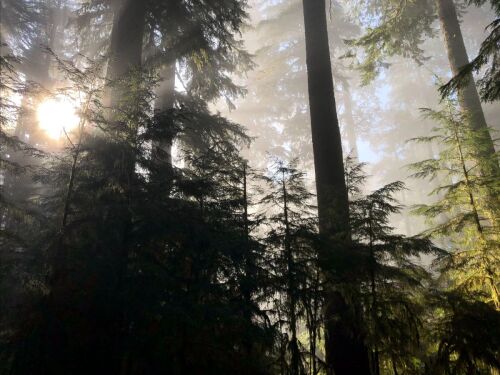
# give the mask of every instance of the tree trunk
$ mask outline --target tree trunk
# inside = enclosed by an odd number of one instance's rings
[[[155,114],[157,125],[162,128],[163,135],[163,139],[153,142],[152,157],[156,164],[159,180],[155,182],[166,189],[161,189],[162,191],[169,192],[172,178],[172,168],[173,164],[172,157],[173,131],[171,118],[168,111],[173,109],[175,100],[175,81],[176,67],[175,60],[166,62],[168,63],[161,69],[160,74],[161,81],[156,93],[157,97],[154,104],[155,108]]]
[[[146,8],[145,1],[128,0],[122,0],[115,3],[115,12],[111,36],[110,55],[107,72],[107,79],[113,84],[111,90],[107,92],[109,102],[112,106],[116,106],[118,109],[128,101],[121,103],[123,95],[127,95],[124,86],[120,84],[117,80],[124,79],[135,69],[140,69],[142,60],[142,48],[146,17]],[[130,149],[122,152],[121,162],[116,164],[116,172],[124,187],[126,199],[129,201],[130,185],[133,180],[135,169],[135,154],[137,146],[135,138],[135,134],[138,124],[133,124],[129,133],[127,129],[122,129],[131,140]],[[129,217],[122,217],[125,228],[129,225],[130,221]],[[109,120],[113,122],[112,116]],[[126,111],[130,108],[124,108]]]
[[[128,0],[116,1],[113,7],[115,7],[114,16],[109,53],[109,59],[106,78],[110,83],[125,77],[132,70],[141,66],[142,56],[142,44],[145,27],[146,5],[145,1]],[[119,103],[119,99],[122,94],[118,85],[107,93],[105,100],[107,105],[114,106]]]
[[[135,172],[137,145],[136,133],[139,124],[126,124],[127,128],[116,129],[129,140],[128,147],[122,149],[120,158],[116,165],[115,172],[124,189],[121,207],[117,207],[109,217],[118,234],[116,240],[116,247],[108,249],[108,262],[111,267],[109,285],[103,288],[112,306],[108,311],[102,311],[102,306],[97,306],[98,311],[103,313],[104,319],[98,323],[102,324],[112,313],[115,317],[115,323],[109,327],[103,326],[101,335],[110,337],[114,347],[107,353],[113,373],[127,374],[129,370],[129,351],[127,347],[128,333],[127,305],[124,293],[127,275],[128,259],[130,248],[130,234],[132,230],[132,218],[130,210],[130,204],[132,200],[131,193],[135,178]],[[105,105],[109,105],[114,110],[118,109],[131,110],[125,106],[134,105],[128,96],[127,87],[129,76],[141,68],[144,35],[146,22],[147,2],[134,0],[114,0],[114,14],[109,53],[109,58],[106,78],[111,85],[105,94]],[[115,120],[111,115],[109,120],[112,124]],[[117,222],[114,218],[120,218]]]
[[[348,199],[344,176],[343,159],[339,126],[336,112],[326,19],[325,0],[303,0],[306,44],[306,58],[308,73],[308,84],[312,137],[318,202],[320,232],[327,237],[333,238],[345,248],[350,242]],[[335,371],[335,375],[352,374],[369,374],[368,352],[359,334],[351,331],[358,326],[355,322],[352,328],[345,318],[353,309],[347,304],[343,296],[330,287],[325,299],[325,347],[328,375]],[[322,261],[326,274],[331,267]],[[328,254],[324,254],[323,258],[328,258]]]
[[[469,61],[462,34],[455,6],[453,0],[436,0],[438,14],[448,56],[450,66],[453,76],[457,75],[461,70]],[[472,129],[484,132],[484,139],[486,148],[483,152],[483,156],[490,158],[495,152],[494,144],[487,128],[487,125],[479,97],[471,72],[468,77],[468,84],[457,92],[461,109],[470,116],[470,125]],[[498,164],[496,163],[495,173],[498,173]]]

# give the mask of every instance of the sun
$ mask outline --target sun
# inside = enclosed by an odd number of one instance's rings
[[[52,139],[59,139],[65,132],[68,133],[79,125],[79,117],[77,116],[75,106],[70,99],[63,97],[53,98],[47,99],[40,104],[37,109],[37,116],[40,128]]]

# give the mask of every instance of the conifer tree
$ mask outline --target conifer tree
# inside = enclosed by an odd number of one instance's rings
[[[128,77],[127,96],[120,99],[128,104],[109,122],[98,97],[85,96],[93,108],[81,118],[89,120],[91,129],[80,134],[68,150],[41,178],[53,187],[54,194],[41,198],[52,223],[43,234],[51,247],[65,252],[65,283],[53,285],[48,304],[50,313],[39,312],[41,336],[49,335],[51,341],[42,348],[37,348],[38,335],[24,330],[13,369],[16,373],[44,371],[82,373],[96,368],[137,373],[171,370],[175,373],[200,372],[207,367],[236,373],[262,373],[266,358],[264,354],[271,341],[270,327],[257,302],[263,296],[262,265],[258,257],[263,247],[252,237],[252,220],[244,208],[249,202],[242,188],[244,181],[237,149],[248,140],[240,126],[210,113],[203,102],[193,100],[190,106],[169,113],[183,145],[180,151],[186,167],[176,170],[171,194],[159,194],[155,186],[149,183],[147,173],[156,161],[149,158],[147,144],[156,139],[157,128],[150,110],[154,96],[148,87],[155,87],[148,76],[140,73],[133,80]],[[88,80],[100,70],[83,72],[70,65],[64,65],[75,86],[92,89]],[[48,359],[61,354],[66,360],[53,362]],[[132,160],[136,167],[132,175],[126,173]],[[165,346],[173,349],[166,356],[162,355]],[[67,218],[59,235],[61,217]],[[103,349],[108,346],[115,348],[111,354]],[[150,352],[144,351],[145,341]],[[243,289],[247,297],[242,301]]]
[[[263,198],[262,203],[270,206],[277,211],[267,219],[271,228],[266,239],[269,246],[268,252],[276,252],[273,256],[274,260],[273,273],[277,280],[277,294],[282,295],[276,307],[279,316],[283,316],[287,327],[285,351],[289,352],[288,368],[287,373],[298,375],[305,372],[305,363],[302,353],[302,345],[299,341],[298,334],[306,309],[311,309],[311,303],[320,303],[314,300],[318,295],[312,296],[310,288],[311,281],[318,272],[316,243],[317,239],[316,228],[317,224],[312,212],[313,207],[309,203],[313,197],[305,188],[303,180],[303,173],[298,170],[296,165],[297,161],[293,161],[288,165],[278,159],[273,167],[272,175],[266,178],[269,188],[269,193]],[[314,335],[318,328],[317,316],[309,315],[310,330]],[[310,349],[311,363],[315,361],[314,343]]]
[[[321,252],[320,257],[328,281],[330,281],[330,274],[335,267],[332,263],[334,252],[340,252],[347,256],[350,240],[348,199],[344,176],[342,147],[337,115],[333,84],[328,38],[325,4],[325,0],[303,1],[309,101],[317,196],[318,200],[319,228],[321,235],[330,242],[326,250]],[[343,315],[351,308],[357,307],[348,305],[339,291],[335,291],[333,285],[329,285],[325,299],[325,328],[326,332],[325,341],[327,368],[327,373],[346,374],[354,370],[363,374],[369,372],[366,350],[361,333],[356,332],[357,323],[351,326],[342,325]]]
[[[459,292],[445,291],[440,288],[432,291],[426,299],[428,311],[424,314],[427,333],[423,338],[427,348],[425,366],[427,373],[477,374],[494,374],[500,370],[500,364],[498,360],[499,352],[499,334],[498,330],[500,319],[500,314],[492,306],[463,294]]]
[[[498,278],[499,267],[498,244],[498,180],[494,175],[484,175],[480,163],[497,163],[496,155],[493,155],[491,160],[477,160],[475,156],[478,149],[489,147],[480,132],[461,126],[468,119],[453,109],[453,103],[449,101],[445,108],[439,111],[427,109],[423,112],[438,123],[433,135],[414,139],[414,141],[421,142],[439,141],[444,147],[436,159],[425,160],[411,165],[416,177],[433,179],[439,176],[447,182],[429,193],[435,195],[440,194],[437,201],[431,204],[416,206],[416,212],[430,219],[433,225],[426,233],[430,236],[450,238],[453,250],[451,255],[444,264],[443,270],[448,274],[453,282],[454,287],[467,293],[477,294],[480,299],[492,304],[495,308],[499,309]],[[446,214],[446,218],[437,221],[441,214]]]
[[[419,356],[420,337],[422,333],[422,314],[424,310],[423,300],[426,286],[431,279],[429,271],[418,263],[415,258],[430,255],[434,256],[443,254],[428,238],[408,237],[395,233],[389,222],[392,215],[399,214],[402,208],[394,197],[396,193],[404,188],[404,184],[398,181],[384,186],[366,195],[360,194],[366,177],[363,173],[363,164],[355,164],[349,156],[346,161],[346,178],[350,193],[350,214],[354,245],[359,257],[358,264],[362,287],[361,292],[364,305],[364,320],[371,354],[370,359],[371,373],[378,374],[385,373],[384,369],[390,369],[396,373],[405,368],[417,373],[423,361]]]
[[[0,372],[12,374],[238,374],[440,374],[485,374],[499,371],[498,222],[498,160],[490,147],[488,129],[473,128],[470,111],[455,112],[456,102],[442,111],[426,111],[429,117],[441,122],[433,135],[414,140],[418,142],[439,141],[442,148],[434,158],[413,165],[417,177],[434,177],[439,187],[432,192],[436,201],[416,208],[433,221],[429,230],[416,238],[397,234],[391,224],[402,208],[395,197],[405,188],[401,182],[391,183],[364,195],[362,165],[354,166],[356,138],[351,129],[362,111],[349,100],[366,105],[346,74],[336,67],[334,75],[344,101],[338,110],[347,122],[347,137],[354,157],[343,163],[329,52],[338,52],[341,38],[357,30],[344,23],[340,5],[331,3],[334,20],[328,27],[324,0],[301,0],[257,1],[267,10],[257,28],[267,40],[257,52],[266,69],[276,68],[259,90],[251,92],[250,115],[260,110],[256,123],[275,128],[277,137],[266,133],[263,142],[288,155],[301,153],[300,165],[310,166],[310,139],[304,127],[307,111],[304,74],[308,75],[318,201],[318,208],[297,163],[276,161],[262,180],[242,156],[251,140],[243,127],[213,111],[213,104],[224,100],[229,109],[245,90],[234,77],[253,66],[238,36],[248,21],[246,0],[100,0],[80,1],[1,0],[0,74]],[[454,5],[447,0],[417,2],[408,0],[380,36],[395,52],[420,58],[419,36],[429,32],[437,5]],[[79,122],[74,130],[62,124],[60,138],[50,142],[37,122],[37,107],[43,100],[63,97],[74,101]],[[478,59],[465,69],[489,63],[496,40],[493,32]],[[377,69],[386,47],[373,51],[370,69]],[[457,24],[442,16],[450,38],[458,37]],[[461,105],[471,98],[467,86],[458,86]],[[375,11],[398,3],[383,1],[369,2]],[[437,249],[431,241],[440,238],[448,252]],[[408,106],[390,109],[396,119]],[[425,263],[434,257],[437,266],[432,273]],[[264,164],[257,150],[249,161]],[[489,95],[495,95],[495,85],[485,82]],[[495,77],[495,65],[491,65],[485,78]],[[396,154],[401,151],[396,142],[387,148]],[[401,40],[392,39],[394,28],[401,33]],[[282,32],[287,22],[293,31]],[[393,87],[392,77],[383,83]]]
[[[449,251],[436,258],[436,264],[439,276],[427,296],[428,306],[425,320],[428,328],[426,369],[430,373],[480,374],[498,372],[498,334],[496,330],[498,323],[498,272],[499,268],[498,249],[498,201],[490,193],[498,190],[497,178],[482,173],[479,163],[488,163],[486,159],[477,160],[477,150],[488,146],[481,132],[463,126],[463,122],[468,120],[462,112],[457,112],[455,103],[449,99],[441,110],[424,109],[424,113],[438,124],[430,136],[416,138],[411,141],[424,143],[438,141],[443,147],[436,157],[410,165],[416,178],[441,179],[440,185],[428,194],[436,198],[433,203],[417,205],[415,211],[429,220],[430,228],[421,235],[433,239],[445,239]],[[477,341],[482,343],[479,351]]]
[[[31,183],[41,160],[46,160],[47,154],[38,148],[34,147],[16,135],[15,130],[21,109],[15,98],[22,93],[27,93],[35,89],[31,84],[23,81],[17,69],[20,60],[11,54],[3,54],[6,50],[2,47],[2,54],[0,58],[0,306],[0,329],[3,333],[1,338],[0,371],[7,370],[12,360],[14,350],[7,344],[20,327],[18,317],[24,310],[36,305],[43,279],[43,264],[40,260],[39,253],[32,245],[38,241],[38,232],[46,223],[39,206],[33,196],[24,194],[33,190],[23,185]]]

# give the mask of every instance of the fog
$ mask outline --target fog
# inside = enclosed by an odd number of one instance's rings
[[[95,374],[235,374],[302,375],[497,374],[500,370],[500,257],[498,132],[500,128],[500,4],[493,0],[0,0],[0,374],[20,375]]]

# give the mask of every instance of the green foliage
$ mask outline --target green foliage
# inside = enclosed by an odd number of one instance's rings
[[[480,301],[469,299],[461,293],[453,292],[440,293],[434,292],[428,298],[429,313],[425,320],[430,332],[429,340],[433,344],[428,357],[426,373],[431,374],[439,373],[452,374],[491,374],[500,369],[499,356],[499,334],[498,329],[500,321],[500,314],[491,306]]]
[[[36,301],[38,288],[37,282],[43,270],[40,254],[31,247],[32,243],[38,241],[38,232],[46,222],[44,215],[33,195],[37,189],[32,180],[33,174],[39,169],[39,165],[47,156],[45,152],[27,143],[15,127],[16,123],[26,112],[16,100],[22,94],[29,95],[38,89],[32,85],[23,81],[17,69],[20,60],[11,54],[2,54],[9,50],[7,45],[1,44],[2,53],[0,57],[0,307],[0,348],[4,349],[18,322],[18,316],[23,310],[21,301],[30,305]],[[11,360],[12,352],[0,349],[0,362],[8,364]],[[4,366],[0,366],[1,372]]]
[[[103,78],[110,23],[119,3],[100,0],[86,1],[75,20],[83,40],[77,55],[61,57],[49,48],[41,58],[39,45],[55,42],[49,30],[58,30],[53,3],[7,0],[6,32],[23,59],[15,58],[3,43],[0,59],[0,250],[0,370],[13,374],[189,374],[320,374],[324,369],[322,328],[326,281],[343,297],[332,300],[360,310],[346,312],[339,327],[359,326],[371,354],[372,373],[420,373],[481,374],[498,367],[498,180],[484,173],[498,159],[482,157],[485,135],[462,126],[467,119],[451,110],[425,112],[442,125],[432,135],[415,140],[422,142],[438,141],[443,147],[438,156],[414,165],[417,177],[433,177],[444,183],[434,191],[438,201],[416,209],[439,223],[420,237],[395,234],[390,222],[402,209],[395,197],[405,186],[398,181],[363,195],[363,166],[346,161],[346,182],[350,197],[351,245],[320,239],[315,208],[297,162],[273,161],[267,176],[259,177],[239,153],[251,140],[240,125],[212,112],[208,103],[223,97],[230,103],[245,90],[230,79],[253,66],[238,37],[247,20],[246,1],[147,1],[143,57],[146,69],[135,68],[112,83]],[[283,138],[272,139],[282,150],[307,150],[310,142],[304,135],[304,65],[300,2],[272,2],[270,8],[277,16],[263,21],[256,27],[270,41],[256,53],[275,73],[256,94],[257,104],[266,104],[263,117],[274,125],[286,124]],[[426,1],[374,1],[366,8],[357,2],[358,14],[372,22],[369,33],[351,45],[366,48],[365,80],[385,65],[383,58],[397,54],[424,61],[420,45],[424,36],[432,36],[433,5]],[[54,151],[37,131],[32,98],[67,95],[78,101],[80,123],[60,141],[66,145]],[[171,108],[155,108],[161,69],[174,63],[176,79],[186,90],[174,92]],[[165,158],[154,155],[156,145],[173,141],[176,158],[167,168]],[[435,248],[430,237],[447,237],[450,253]],[[318,259],[328,251],[329,257],[331,274],[321,274]],[[423,261],[435,257],[438,266],[435,281]],[[281,21],[299,25],[294,33],[283,35]],[[112,107],[101,104],[107,90],[113,94]],[[344,22],[340,6],[334,4],[336,23]],[[62,84],[49,92],[52,79]],[[49,151],[41,152],[35,144],[43,144]],[[357,30],[345,25],[350,37]],[[349,85],[341,76],[343,90]]]
[[[363,56],[357,67],[362,75],[362,82],[367,85],[379,74],[382,69],[389,66],[386,59],[395,56],[401,56],[412,59],[419,63],[425,61],[426,57],[421,46],[425,39],[435,37],[435,31],[432,26],[436,18],[434,1],[427,0],[423,1],[415,0],[385,0],[369,2],[354,2],[354,14],[366,24],[366,32],[359,38],[346,41],[349,46],[363,50]]]
[[[463,122],[468,120],[464,115],[457,113],[452,102],[448,102],[444,109],[437,111],[427,109],[423,112],[438,123],[431,136],[418,138],[412,141],[427,143],[437,141],[441,147],[440,152],[434,158],[411,165],[415,177],[439,180],[439,186],[429,193],[436,198],[432,204],[416,206],[415,211],[428,218],[431,227],[423,233],[424,237],[444,240],[450,252],[438,257],[435,262],[438,273],[437,289],[428,296],[429,308],[426,320],[428,324],[428,352],[427,367],[429,373],[469,374],[488,374],[498,368],[498,334],[496,330],[499,317],[498,282],[500,274],[500,261],[498,249],[498,181],[493,176],[485,175],[481,166],[492,162],[497,163],[495,155],[493,160],[478,158],[477,151],[486,146],[484,133],[463,126]]]
[[[114,84],[122,94],[111,109],[103,107],[100,101],[103,84],[101,65],[88,62],[86,71],[53,55],[71,85],[70,94],[83,98],[80,125],[75,133],[66,134],[69,147],[48,160],[36,176],[37,182],[45,187],[37,195],[48,223],[29,246],[47,252],[48,257],[37,256],[48,263],[48,293],[40,302],[44,308],[32,307],[8,338],[8,349],[15,354],[11,369],[15,373],[57,372],[62,369],[75,373],[90,371],[100,363],[112,374],[123,357],[139,373],[171,370],[179,373],[200,372],[207,368],[232,373],[265,373],[266,349],[272,345],[273,331],[258,302],[264,297],[265,273],[261,259],[263,246],[250,233],[256,225],[248,215],[243,220],[243,206],[249,204],[242,191],[243,165],[237,151],[249,140],[240,126],[210,113],[205,103],[187,96],[179,98],[180,106],[164,113],[178,137],[179,155],[185,163],[184,168],[175,168],[172,190],[166,192],[150,178],[152,172],[159,169],[158,161],[150,157],[149,145],[165,136],[165,130],[150,111],[156,77],[144,71],[134,71]],[[67,360],[55,363],[49,358],[63,354]],[[102,357],[108,347],[115,347],[114,352]]]
[[[177,77],[181,79],[189,94],[207,101],[211,101],[223,97],[231,107],[234,99],[245,92],[244,88],[234,83],[233,76],[243,74],[253,66],[250,56],[245,50],[238,37],[248,18],[246,0],[219,0],[207,2],[198,0],[187,3],[183,1],[166,1],[149,0],[146,5],[147,10],[145,35],[146,45],[144,50],[145,66],[152,68],[160,68],[165,65],[177,63]],[[93,0],[83,4],[78,16],[77,25],[82,38],[83,52],[96,57],[107,52],[107,39],[103,39],[113,14],[118,15],[120,5],[124,3],[119,1],[114,4],[104,0]]]
[[[267,206],[272,213],[268,218],[269,230],[266,237],[268,259],[272,260],[271,273],[273,277],[276,296],[274,300],[274,313],[281,331],[284,335],[279,352],[279,360],[281,371],[296,375],[305,372],[306,362],[313,373],[319,368],[316,350],[320,327],[320,311],[322,304],[322,293],[317,256],[317,219],[313,213],[313,207],[310,202],[313,197],[304,186],[304,174],[297,169],[297,160],[288,164],[274,159],[270,176],[264,178],[268,186],[268,192],[263,198],[261,203]],[[305,322],[308,333],[307,350],[298,339],[298,330],[301,322]]]
[[[362,172],[363,164],[355,164],[351,157],[346,160],[346,178],[350,196],[350,218],[355,251],[359,253],[360,259],[358,272],[361,285],[360,297],[363,302],[363,311],[366,336],[371,352],[371,365],[374,373],[379,373],[384,368],[402,368],[411,369],[416,373],[421,365],[418,358],[424,306],[423,295],[430,279],[429,271],[417,260],[421,257],[426,257],[442,253],[428,239],[394,234],[394,229],[388,224],[391,216],[400,212],[401,207],[393,196],[404,188],[404,184],[398,181],[384,186],[367,195],[360,194],[365,177]]]
[[[500,270],[498,252],[498,203],[499,181],[493,176],[485,175],[481,166],[497,162],[497,156],[493,155],[493,160],[478,157],[476,152],[485,146],[485,135],[480,131],[471,129],[462,125],[467,119],[453,109],[452,102],[442,111],[425,110],[424,113],[438,122],[439,126],[434,129],[434,135],[430,137],[418,138],[413,141],[422,142],[438,141],[442,148],[435,158],[416,163],[410,166],[415,172],[414,176],[420,178],[440,178],[441,184],[429,194],[438,197],[434,203],[415,207],[415,212],[425,216],[434,224],[424,235],[447,238],[454,251],[449,258],[443,259],[443,270],[453,280],[454,286],[468,293],[483,293],[490,296],[485,299],[498,308],[498,279]]]

